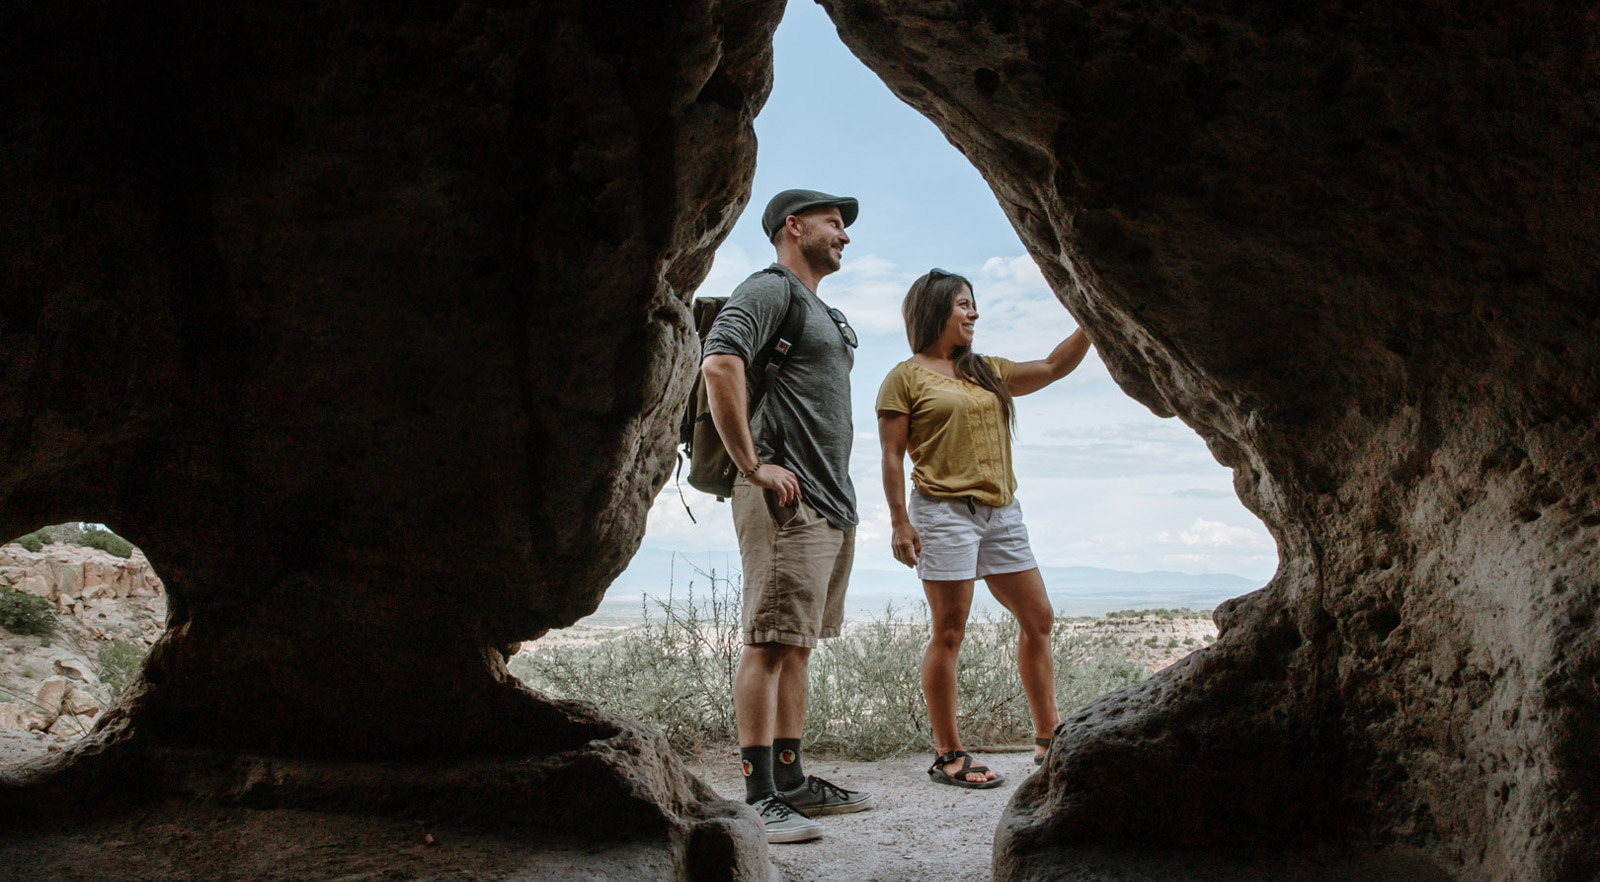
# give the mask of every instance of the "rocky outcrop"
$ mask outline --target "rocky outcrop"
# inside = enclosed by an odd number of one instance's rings
[[[0,702],[0,731],[44,732],[62,739],[73,739],[88,733],[95,717],[103,708],[103,701],[88,689],[71,683],[68,677],[56,676],[44,680],[31,698],[25,698],[25,702]],[[76,675],[70,679],[82,679]]]
[[[164,596],[166,588],[141,550],[135,549],[128,558],[121,558],[93,548],[67,544],[48,544],[38,552],[31,552],[19,545],[9,544],[0,547],[0,586],[25,592],[52,601],[60,615],[78,615],[99,603],[129,599],[144,599],[151,602]]]
[[[1235,473],[1236,490],[1276,536],[1283,564],[1268,587],[1218,609],[1219,642],[1145,683],[1103,698],[1064,723],[1046,771],[1020,786],[996,839],[997,879],[1070,879],[1063,848],[1110,842],[1208,849],[1355,837],[1417,849],[1464,878],[1550,882],[1600,876],[1600,621],[1600,382],[1600,82],[1596,78],[1600,6],[1542,2],[1511,9],[1457,2],[1410,5],[1098,2],[823,0],[847,44],[904,99],[928,116],[983,172],[1035,258],[1123,387],[1158,413],[1184,418]]]
[[[141,551],[134,549],[126,559],[95,548],[52,542],[34,553],[17,544],[0,545],[0,591],[21,591],[50,601],[56,609],[51,634],[9,634],[0,623],[0,718],[0,731],[42,732],[38,750],[54,750],[89,733],[101,711],[112,704],[135,672],[140,658],[164,633],[165,603],[164,586]]]
[[[638,777],[666,762],[656,742],[586,705],[555,705],[518,686],[495,649],[585,616],[638,545],[650,502],[670,471],[676,416],[696,355],[686,302],[748,196],[755,147],[751,122],[769,90],[778,1],[463,3],[442,4],[234,3],[224,15],[200,3],[150,9],[109,2],[0,11],[0,461],[0,535],[72,518],[106,522],[143,547],[168,584],[169,626],[135,685],[68,762],[24,777],[0,794],[0,816],[56,805],[52,782],[87,776],[109,788],[158,796],[159,751],[192,749],[353,762],[578,754],[550,774],[591,797],[563,829],[595,833],[593,818],[651,803],[673,823],[647,828],[682,877],[690,843],[725,857],[722,874],[766,874],[748,812],[717,822],[712,798],[674,773],[647,787]],[[610,763],[601,742],[621,734],[648,745],[636,763]],[[139,764],[139,775],[101,774],[115,756]]]

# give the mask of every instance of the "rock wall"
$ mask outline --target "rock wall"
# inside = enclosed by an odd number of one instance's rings
[[[1020,787],[996,839],[998,880],[1068,878],[1061,849],[1102,841],[1210,848],[1360,836],[1417,849],[1472,880],[1580,880],[1599,876],[1600,580],[1600,7],[1593,2],[1375,4],[1230,2],[822,0],[850,48],[906,101],[931,118],[983,173],[1063,301],[1084,324],[1120,385],[1161,415],[1177,415],[1199,431],[1279,542],[1282,566],[1268,587],[1219,608],[1220,642],[1141,685],[1103,698],[1065,722],[1046,772]]]
[[[142,551],[135,548],[128,558],[121,558],[93,548],[66,544],[49,544],[34,553],[17,544],[0,545],[0,587],[22,591],[53,601],[58,614],[78,616],[90,610],[98,602],[138,599],[149,601],[165,596],[165,586]]]
[[[0,463],[0,535],[79,518],[112,524],[144,548],[170,589],[169,631],[152,652],[141,683],[101,719],[99,757],[106,742],[348,760],[543,754],[620,736],[642,745],[640,762],[593,770],[597,794],[628,791],[642,767],[662,777],[632,795],[673,818],[698,818],[710,798],[660,755],[664,745],[585,705],[548,704],[510,679],[496,649],[587,615],[638,545],[650,501],[670,472],[676,415],[697,356],[686,302],[747,199],[756,152],[751,121],[767,96],[779,0],[481,2],[146,4],[96,0],[62,6],[0,5]],[[730,872],[766,872],[725,833]],[[699,820],[678,822],[676,851]]]
[[[48,600],[55,606],[56,627],[48,636],[12,634],[0,623],[0,732],[39,732],[36,748],[54,751],[90,732],[100,711],[111,705],[132,674],[139,655],[163,635],[165,612],[164,585],[138,548],[125,559],[95,548],[52,542],[34,553],[17,544],[0,545],[0,592],[19,591]],[[125,641],[108,656],[101,654],[117,640]]]

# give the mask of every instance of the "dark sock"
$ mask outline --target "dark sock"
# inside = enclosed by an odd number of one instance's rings
[[[775,738],[773,746],[773,775],[775,787],[780,791],[788,791],[797,789],[805,784],[806,777],[802,769],[800,745],[802,739],[794,738]]]
[[[753,804],[775,791],[773,775],[773,747],[769,745],[740,748],[741,763],[745,782],[746,802]]]

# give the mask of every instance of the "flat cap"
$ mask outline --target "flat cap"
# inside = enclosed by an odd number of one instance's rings
[[[844,225],[849,227],[857,217],[859,209],[857,200],[852,197],[836,197],[818,191],[802,189],[790,189],[778,193],[769,201],[762,215],[763,230],[769,241],[784,224],[788,216],[795,215],[812,208],[835,206],[839,207]]]

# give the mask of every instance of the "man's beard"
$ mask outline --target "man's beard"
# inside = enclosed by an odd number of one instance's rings
[[[819,236],[802,240],[801,247],[802,256],[813,266],[825,267],[830,273],[840,270],[840,260],[833,254],[831,237]]]

